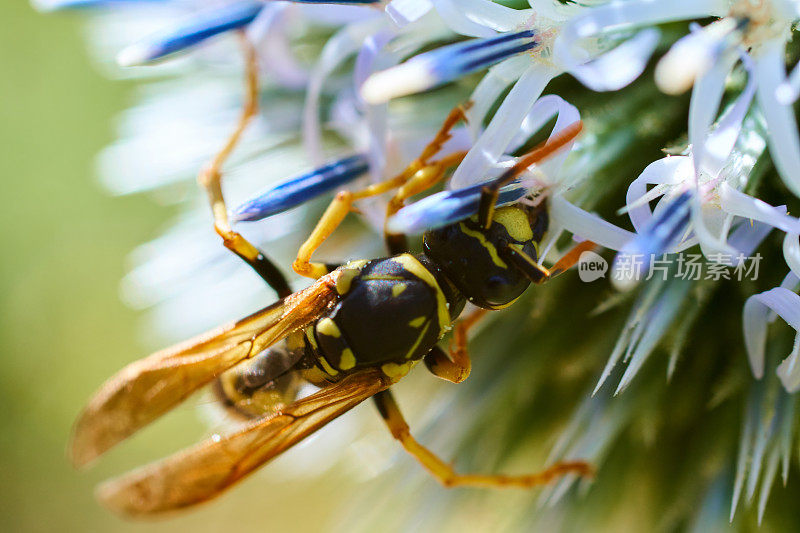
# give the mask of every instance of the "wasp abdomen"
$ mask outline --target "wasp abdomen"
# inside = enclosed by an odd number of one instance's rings
[[[296,400],[301,387],[305,382],[295,369],[304,354],[303,338],[298,335],[291,335],[285,341],[268,349],[254,357],[221,374],[214,383],[213,390],[222,405],[235,416],[246,418],[256,418],[273,413]]]

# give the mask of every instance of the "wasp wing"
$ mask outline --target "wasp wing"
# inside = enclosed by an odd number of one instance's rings
[[[128,365],[104,384],[91,400],[80,416],[75,426],[69,450],[70,457],[75,465],[85,465],[125,438],[171,409],[220,374],[243,360],[254,356],[291,333],[319,317],[336,300],[335,281],[339,273],[336,271],[320,279],[309,287],[239,321],[227,325]]]
[[[151,515],[180,509],[212,499],[256,469],[353,407],[389,386],[391,382],[379,369],[370,369],[350,375],[342,380],[292,404],[280,412],[255,422],[235,433],[221,438],[212,438],[167,458],[106,482],[99,487],[97,493],[98,499],[107,507],[123,515],[132,516]]]

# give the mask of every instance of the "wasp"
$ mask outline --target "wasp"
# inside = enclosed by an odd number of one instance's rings
[[[409,197],[441,181],[447,169],[461,161],[463,152],[433,161],[453,125],[464,116],[462,107],[454,110],[423,154],[398,176],[360,191],[338,193],[297,255],[294,270],[316,280],[307,288],[293,294],[281,272],[266,256],[231,228],[221,189],[220,168],[255,111],[257,81],[254,52],[248,47],[248,100],[232,139],[199,178],[208,191],[216,228],[226,246],[247,262],[281,297],[275,303],[247,317],[130,364],[104,384],[88,404],[76,423],[69,451],[75,465],[86,464],[171,409],[199,389],[212,383],[225,404],[249,420],[243,428],[227,436],[219,436],[100,485],[97,496],[106,507],[129,516],[151,515],[188,507],[211,499],[320,428],[370,397],[394,438],[444,486],[535,487],[567,473],[590,476],[592,467],[583,461],[559,462],[540,472],[524,475],[460,474],[415,439],[389,389],[421,361],[436,376],[458,384],[468,377],[472,366],[467,348],[467,332],[486,311],[510,306],[531,284],[540,284],[571,267],[592,243],[581,243],[549,269],[539,263],[538,245],[548,227],[547,208],[521,203],[497,207],[504,186],[514,181],[527,167],[569,144],[582,130],[578,122],[525,155],[499,177],[480,187],[475,215],[425,232],[422,254],[408,253],[404,235],[385,233],[391,253],[388,257],[332,265],[310,261],[313,253],[345,217],[356,200],[396,189],[387,211],[395,214]],[[298,383],[311,383],[320,390],[297,400]],[[453,344],[448,351],[437,345],[453,327]],[[468,300],[480,310],[459,319]]]

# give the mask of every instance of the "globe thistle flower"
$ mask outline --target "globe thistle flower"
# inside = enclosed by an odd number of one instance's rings
[[[778,472],[786,486],[796,448],[796,391],[800,385],[796,331],[799,323],[800,223],[791,214],[798,189],[793,171],[799,148],[793,110],[800,74],[785,75],[784,56],[796,63],[798,54],[789,46],[798,6],[789,0],[660,2],[645,0],[571,3],[474,0],[396,0],[355,6],[273,2],[130,1],[122,12],[114,1],[62,1],[50,7],[111,7],[95,27],[112,41],[130,32],[109,32],[108,28],[148,23],[121,58],[125,64],[171,61],[129,70],[148,86],[140,103],[123,118],[121,139],[100,155],[102,180],[115,193],[150,192],[159,200],[183,206],[172,229],[134,253],[135,266],[123,284],[129,302],[152,309],[152,324],[162,336],[183,337],[270,301],[259,281],[221,247],[209,227],[207,208],[193,193],[193,177],[226,139],[241,102],[240,59],[230,30],[243,30],[261,60],[260,110],[230,161],[225,183],[235,227],[287,265],[321,210],[307,198],[384,179],[405,167],[433,135],[451,107],[470,99],[466,125],[455,131],[444,153],[466,152],[441,191],[410,204],[387,222],[390,229],[412,233],[473,213],[482,185],[509,167],[527,147],[582,119],[586,132],[568,149],[531,168],[502,192],[501,200],[546,202],[552,221],[540,254],[549,264],[575,239],[588,239],[614,252],[616,264],[634,253],[659,259],[664,274],[615,290],[606,283],[582,283],[571,275],[532,291],[474,335],[474,376],[453,392],[418,379],[409,383],[409,401],[432,448],[458,451],[458,464],[482,470],[520,470],[531,464],[585,458],[599,468],[594,481],[568,476],[538,493],[444,492],[377,445],[359,438],[360,465],[383,474],[342,490],[341,523],[400,528],[416,526],[618,530],[624,527],[705,530],[716,527],[781,529],[794,522],[794,485],[773,491]],[[336,259],[382,255],[375,234],[384,228],[385,198],[360,206],[364,221],[337,232]],[[709,265],[733,270],[754,253],[764,255],[759,279],[737,282],[724,275],[696,280],[681,279],[679,255],[697,247]],[[330,462],[364,428],[354,423],[327,444]],[[688,35],[678,21],[695,21]],[[648,69],[651,55],[667,51]],[[691,96],[664,96],[691,89]],[[152,15],[170,11],[169,21]]]
[[[708,259],[734,264],[737,257],[747,257],[766,236],[764,232],[770,226],[788,232],[797,231],[798,220],[785,214],[785,206],[775,208],[740,191],[746,187],[753,167],[766,146],[763,137],[753,130],[745,137],[739,138],[753,86],[752,82],[746,92],[739,97],[705,141],[692,145],[689,155],[669,156],[651,164],[628,187],[626,209],[638,234],[623,247],[622,258],[638,254],[649,258],[668,252],[679,252],[698,244]],[[654,214],[648,203],[661,197]],[[655,186],[647,192],[646,186],[651,184]],[[736,246],[730,245],[729,240],[736,242]]]
[[[704,27],[694,24],[690,34],[678,40],[660,61],[655,73],[657,83],[663,91],[673,94],[683,92],[694,85],[689,130],[694,142],[698,142],[706,134],[721,99],[725,80],[736,63],[742,49],[748,50],[753,62],[748,69],[757,86],[757,100],[767,122],[768,142],[775,165],[787,186],[797,195],[800,190],[793,171],[800,159],[800,140],[790,104],[797,96],[791,79],[787,80],[784,67],[784,57],[787,41],[791,38],[793,25],[800,16],[797,3],[790,0],[723,1],[663,3],[643,0],[601,6],[571,20],[570,34],[578,38],[588,38],[627,27],[661,23],[672,20],[689,20],[704,17],[719,17],[716,21]]]

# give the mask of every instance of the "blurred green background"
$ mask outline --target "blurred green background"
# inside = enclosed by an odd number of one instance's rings
[[[79,16],[46,16],[35,12],[25,0],[0,1],[0,67],[0,140],[4,191],[0,217],[3,249],[0,264],[0,354],[0,398],[3,408],[0,424],[0,531],[218,531],[235,525],[238,530],[307,530],[327,521],[334,492],[346,474],[331,472],[326,482],[261,478],[247,481],[234,496],[177,519],[147,524],[126,523],[100,508],[93,499],[93,486],[100,480],[189,444],[207,432],[191,405],[124,445],[89,472],[76,472],[67,462],[64,451],[71,423],[90,394],[114,371],[151,350],[139,333],[140,318],[118,300],[118,282],[125,272],[126,255],[137,245],[154,236],[171,213],[143,197],[110,198],[97,183],[93,158],[114,136],[114,117],[132,101],[135,89],[133,84],[105,79],[89,61]],[[311,514],[301,506],[304,501],[316,501]]]

